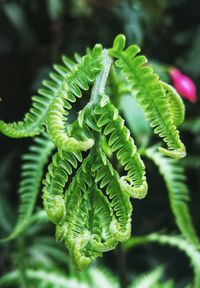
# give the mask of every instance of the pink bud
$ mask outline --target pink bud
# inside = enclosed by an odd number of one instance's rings
[[[181,71],[176,68],[172,68],[170,71],[170,75],[173,81],[174,86],[178,93],[182,95],[185,98],[194,103],[197,101],[196,91],[196,87],[193,81],[187,76],[181,73]]]

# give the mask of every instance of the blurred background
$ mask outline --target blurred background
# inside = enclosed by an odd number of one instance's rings
[[[199,216],[200,202],[200,103],[198,96],[200,89],[200,0],[194,0],[45,0],[0,0],[0,118],[9,121],[21,120],[31,104],[31,97],[41,85],[41,81],[47,77],[52,68],[52,63],[59,63],[62,53],[72,57],[75,51],[83,55],[86,48],[100,42],[106,47],[110,47],[115,36],[120,33],[126,34],[128,44],[138,44],[162,79],[172,83],[166,67],[176,67],[193,80],[197,88],[197,101],[193,103],[184,98],[186,109],[186,121],[180,131],[188,152],[188,158],[182,162],[186,167],[187,181],[191,197],[190,209],[197,231],[200,231],[200,220]],[[20,173],[21,156],[26,150],[31,141],[30,139],[10,139],[0,135],[0,157],[1,161],[0,180],[0,219],[1,225],[0,236],[5,236],[14,225],[17,213],[18,196],[16,192]],[[155,171],[155,167],[146,160],[147,170],[147,175],[150,186],[149,194],[146,199],[141,202],[134,201],[133,220],[133,235],[143,235],[163,228],[172,231],[176,231],[176,229],[169,205],[165,186],[162,180]],[[174,287],[182,287],[183,283],[192,277],[192,271],[184,254],[172,249],[151,245],[147,247],[139,247],[130,252],[126,258],[126,272],[135,275],[139,275],[147,271],[153,266],[168,263],[167,268],[169,278],[174,278],[178,284]],[[2,275],[16,267],[19,260],[17,255],[20,245],[20,239],[17,243],[4,247],[0,256],[0,269]],[[120,249],[105,254],[99,264],[106,267],[119,277],[120,270],[115,259],[120,259]],[[49,243],[54,247],[53,237],[54,231],[51,225],[45,224],[34,231],[40,239],[44,234],[49,236]],[[61,261],[58,265],[63,272],[68,271],[68,264]],[[58,245],[61,253],[67,253],[62,245]],[[45,249],[43,244],[39,250],[39,254]],[[25,247],[31,245],[30,238]],[[157,142],[152,138],[151,143]],[[22,285],[17,287],[27,287]],[[12,283],[11,287],[15,287]]]

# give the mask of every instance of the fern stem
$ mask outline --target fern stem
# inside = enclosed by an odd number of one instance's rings
[[[101,97],[104,93],[107,80],[110,70],[112,61],[111,57],[108,54],[108,50],[104,49],[102,53],[103,59],[103,68],[101,72],[99,74],[96,79],[92,90],[91,97],[89,104],[90,105],[97,104],[100,100],[100,95]],[[100,134],[98,133],[94,133],[95,143],[95,147],[98,148],[100,139]]]
[[[103,68],[96,79],[96,80],[93,87],[91,95],[90,104],[97,103],[98,103],[99,99],[99,96],[102,96],[104,93],[105,88],[107,79],[110,71],[112,61],[110,56],[108,54],[108,50],[104,49],[102,54],[103,58]]]

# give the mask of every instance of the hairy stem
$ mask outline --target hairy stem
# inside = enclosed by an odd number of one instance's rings
[[[96,104],[99,102],[100,98],[104,93],[108,76],[110,71],[112,60],[108,54],[108,50],[104,49],[102,53],[103,59],[103,68],[102,70],[99,74],[96,79],[92,90],[91,97],[89,104],[90,105]],[[97,148],[99,144],[100,138],[100,134],[98,133],[94,133],[95,141],[95,147]]]
[[[91,95],[90,103],[97,103],[99,100],[99,96],[103,95],[105,88],[107,79],[109,74],[112,61],[108,54],[108,50],[104,49],[102,54],[103,58],[103,68],[102,70],[96,79],[96,80],[93,87]]]

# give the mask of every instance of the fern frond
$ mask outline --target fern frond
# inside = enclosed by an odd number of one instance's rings
[[[57,267],[53,266],[48,269],[44,267],[37,269],[27,268],[27,277],[30,282],[31,280],[33,284],[38,285],[35,287],[61,288],[118,288],[118,282],[114,275],[109,271],[103,267],[99,268],[93,267],[89,269],[80,277],[80,273],[73,273],[73,275],[64,275],[58,271],[57,272]],[[18,270],[14,270],[2,276],[0,280],[0,287],[12,287],[9,285],[19,284],[19,279],[20,275]],[[51,277],[48,276],[51,275]]]
[[[61,288],[78,288],[76,287],[83,288],[89,288],[88,284],[86,283],[81,283],[78,279],[71,277],[67,277],[61,273],[54,271],[50,271],[42,269],[35,270],[31,268],[27,269],[27,279],[36,285],[38,285],[35,287]],[[1,276],[0,283],[1,287],[6,287],[18,283],[18,285],[20,275],[19,271],[15,271],[5,274],[2,278]]]
[[[82,269],[89,265],[97,257],[102,255],[102,252],[110,250],[114,248],[118,241],[125,241],[130,237],[131,225],[131,217],[132,207],[129,198],[128,192],[124,193],[123,186],[125,182],[114,169],[101,149],[101,126],[98,125],[99,115],[93,111],[98,104],[98,100],[99,91],[103,91],[108,73],[108,68],[111,62],[106,51],[103,51],[105,68],[99,73],[92,91],[92,102],[85,106],[83,110],[79,112],[77,120],[67,127],[68,135],[72,135],[80,142],[86,140],[88,136],[95,139],[95,145],[91,150],[89,156],[84,160],[66,191],[64,200],[63,194],[63,190],[68,180],[68,175],[72,174],[73,169],[77,169],[77,163],[75,160],[68,162],[68,157],[74,157],[72,153],[68,153],[61,149],[54,157],[45,181],[45,186],[43,199],[45,208],[50,218],[56,224],[56,238],[64,241],[72,256],[77,267]],[[135,184],[140,186],[136,188],[127,184],[127,186],[135,192],[134,196],[142,198],[141,193],[146,193],[146,190],[141,192],[141,189],[148,188],[140,185],[139,179],[140,175],[145,181],[144,167],[140,159],[136,157],[136,148],[127,128],[121,126],[122,120],[118,119],[119,125],[113,128],[117,130],[123,128],[121,134],[123,139],[122,146],[128,146],[128,152],[119,151],[119,157],[128,172],[128,176]],[[128,158],[132,156],[138,166],[136,170],[133,166],[136,163],[129,163]],[[113,118],[112,110],[114,106],[111,106],[111,118]],[[113,151],[121,150],[113,147]],[[59,109],[54,109],[58,115]],[[142,181],[141,185],[147,182]],[[138,178],[137,173],[141,173]],[[106,192],[104,195],[102,188]],[[131,142],[127,145],[127,141]],[[112,147],[112,143],[108,144]],[[137,169],[142,170],[138,172]]]
[[[17,271],[13,271],[9,272],[4,275],[0,278],[0,283],[1,287],[4,287],[9,286],[14,283],[18,281],[16,280],[19,280],[19,272]]]
[[[29,223],[35,204],[43,175],[44,166],[45,166],[52,151],[54,147],[53,143],[49,140],[45,134],[42,136],[34,138],[34,144],[29,147],[29,152],[22,156],[24,163],[22,164],[21,179],[19,186],[20,203],[18,220],[14,229],[9,236],[5,238],[0,240],[0,243],[8,241],[13,239],[17,237],[22,233],[23,233]]]
[[[134,281],[133,282],[129,287],[130,288],[151,288],[156,286],[156,285],[163,275],[163,267],[161,266],[139,277]]]
[[[96,159],[91,169],[95,174],[95,182],[99,184],[100,189],[106,189],[106,194],[108,195],[108,199],[111,207],[113,211],[113,214],[115,218],[115,222],[113,221],[112,231],[114,235],[117,240],[122,242],[127,240],[130,236],[131,232],[131,222],[132,206],[128,196],[123,191],[121,187],[120,180],[119,176],[116,170],[112,167],[112,165],[106,157],[102,150],[99,148],[97,153],[95,154]]]
[[[112,211],[107,199],[98,188],[92,176],[91,167],[94,160],[94,155],[90,154],[83,162],[67,191],[65,196],[66,208],[66,212],[65,217],[59,225],[57,225],[56,236],[58,240],[64,240],[66,245],[70,251],[75,264],[79,269],[83,269],[89,265],[97,257],[102,255],[102,252],[110,250],[116,246],[117,242],[112,235],[111,226],[113,219]]]
[[[151,242],[156,242],[161,244],[162,245],[168,245],[176,248],[182,251],[187,255],[191,262],[192,267],[194,271],[194,283],[193,287],[196,288],[200,287],[200,252],[190,243],[186,240],[185,241],[182,237],[176,236],[171,236],[155,234],[153,234],[148,236],[148,240]]]
[[[109,270],[104,267],[99,267],[99,264],[98,267],[92,267],[89,269],[88,270],[89,278],[91,279],[85,279],[85,282],[90,283],[90,288],[119,288],[119,285],[117,279],[114,274],[112,274]],[[88,275],[85,276],[88,277]]]
[[[185,182],[185,177],[184,168],[178,163],[173,159],[167,158],[157,151],[155,145],[154,147],[147,149],[145,155],[155,163],[164,179],[169,193],[169,198],[172,211],[175,217],[176,223],[178,227],[185,237],[195,245],[199,245],[199,240],[193,225],[191,217],[188,206],[189,196],[189,192]]]
[[[43,87],[38,90],[38,95],[32,97],[32,106],[29,111],[25,115],[23,121],[8,123],[0,120],[0,132],[10,137],[15,138],[28,137],[32,137],[39,134],[43,131],[43,127],[45,123],[47,112],[55,96],[62,94],[63,88],[65,85],[68,73],[70,74],[69,81],[71,85],[71,90],[69,91],[78,97],[82,96],[79,87],[84,90],[88,85],[85,80],[93,81],[92,80],[94,76],[94,72],[100,69],[98,54],[102,50],[100,46],[96,45],[92,52],[82,58],[82,64],[77,64],[72,60],[65,56],[62,57],[65,66],[61,65],[53,65],[56,72],[50,73],[51,80],[43,81]],[[69,99],[67,100],[73,101],[74,97],[73,95],[69,95]],[[79,76],[79,71],[78,67],[83,70]],[[72,69],[75,72],[71,73]],[[83,68],[84,64],[86,66]],[[87,73],[89,74],[87,77]]]
[[[192,243],[187,241],[187,240],[180,236],[171,236],[155,233],[149,235],[140,237],[130,238],[124,245],[125,250],[128,250],[135,246],[140,245],[147,244],[153,242],[163,245],[168,245],[172,247],[174,247],[184,252],[189,259],[190,259],[191,265],[194,271],[194,282],[192,287],[195,288],[199,288],[200,286],[200,252]]]
[[[105,94],[107,81],[112,63],[109,51],[96,44],[93,50],[89,50],[83,58],[76,54],[75,61],[63,56],[64,65],[54,65],[55,73],[50,74],[52,81],[44,81],[45,89],[39,91],[40,96],[34,98],[33,108],[27,114],[24,121],[12,124],[6,124],[0,121],[0,131],[11,137],[25,137],[32,136],[42,131],[43,126],[46,126],[48,136],[55,145],[58,151],[53,157],[44,181],[43,196],[44,208],[49,218],[56,226],[56,240],[64,241],[78,269],[82,269],[86,267],[104,252],[113,249],[119,241],[123,242],[130,237],[132,207],[130,201],[130,197],[141,199],[146,196],[148,186],[146,181],[145,168],[130,132],[124,124],[124,120],[119,116],[119,112]],[[151,125],[167,144],[169,149],[159,148],[167,155],[179,158],[185,156],[185,150],[175,126],[180,120],[181,116],[175,108],[175,95],[170,103],[169,89],[163,87],[157,76],[153,73],[150,67],[144,66],[147,58],[135,55],[139,52],[138,46],[132,46],[123,52],[124,44],[123,36],[119,36],[115,41],[110,53],[114,57],[119,58],[116,62],[128,81],[128,86],[137,90],[137,97]],[[34,161],[25,165],[21,190],[23,203],[22,216],[26,219],[31,215],[37,192],[42,175],[43,166],[48,156],[41,147],[41,151],[35,149],[40,160],[36,160],[32,154],[25,159]],[[78,114],[77,118],[72,124],[68,126],[68,116],[74,102],[82,96],[82,91],[88,91],[91,83],[93,84],[90,101]],[[122,172],[120,177],[108,159],[110,153],[112,157],[116,154],[117,162]],[[89,153],[80,153],[89,149]],[[34,169],[40,169],[35,175]],[[175,185],[173,191],[177,192]],[[174,202],[178,198],[174,196]]]
[[[160,81],[161,85],[165,91],[165,95],[169,98],[170,107],[170,111],[173,122],[175,126],[178,126],[183,123],[185,116],[185,107],[183,102],[181,98],[174,88],[170,85],[164,82]]]
[[[32,106],[29,111],[25,115],[23,121],[15,122],[11,123],[7,123],[1,120],[0,121],[0,132],[10,137],[15,138],[28,137],[32,137],[39,134],[43,131],[43,127],[48,109],[51,103],[54,96],[60,89],[63,81],[65,80],[56,73],[51,73],[50,76],[52,80],[48,80],[43,82],[44,87],[38,90],[38,95],[32,97]]]
[[[99,117],[97,124],[97,126],[103,128],[103,132],[108,138],[108,144],[111,148],[112,151],[116,153],[118,160],[126,172],[127,170],[127,176],[120,177],[121,186],[122,190],[132,197],[141,199],[145,197],[147,192],[148,187],[147,185],[144,168],[144,165],[138,153],[135,145],[133,140],[130,135],[130,131],[124,126],[124,121],[118,114],[118,110],[110,103],[109,98],[103,97],[99,105],[96,107],[95,112]]]
[[[74,138],[68,136],[65,127],[67,120],[68,111],[71,107],[70,102],[76,102],[76,97],[80,98],[82,95],[81,89],[85,91],[89,89],[89,84],[93,82],[97,74],[100,70],[102,66],[101,64],[102,58],[102,48],[100,45],[96,45],[93,49],[92,52],[82,58],[82,61],[75,66],[74,70],[70,73],[68,75],[60,90],[57,94],[49,108],[47,116],[47,123],[48,133],[50,137],[57,147],[61,150],[72,152],[81,151],[87,150],[92,147],[94,143],[94,139],[90,139],[83,141],[79,142]]]
[[[48,168],[48,172],[44,181],[43,182],[44,186],[43,191],[43,201],[44,207],[47,213],[49,218],[53,223],[58,224],[62,220],[65,215],[65,207],[63,190],[67,182],[69,177],[72,173],[74,168],[75,170],[78,165],[78,161],[82,161],[82,156],[80,152],[74,153],[68,153],[64,151],[61,155],[58,151],[52,158],[52,161]]]
[[[147,60],[144,56],[139,56],[137,55],[140,51],[139,47],[135,45],[129,46],[129,48],[124,51],[125,43],[125,39],[123,35],[118,35],[114,41],[113,47],[110,51],[110,55],[118,59],[116,62],[116,66],[119,67],[126,78],[129,81],[133,88],[138,90],[136,97],[141,106],[144,110],[145,114],[147,118],[150,122],[150,126],[154,128],[154,132],[160,136],[166,142],[168,146],[168,150],[164,148],[160,147],[159,149],[165,154],[177,158],[181,158],[185,156],[185,148],[179,137],[179,134],[172,120],[170,112],[170,107],[169,103],[168,98],[165,94],[163,89],[160,83],[157,75],[153,73],[152,69],[148,66],[146,66]]]

